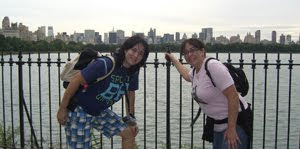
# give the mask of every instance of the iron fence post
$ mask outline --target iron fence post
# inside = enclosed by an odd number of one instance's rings
[[[22,52],[20,49],[18,56],[19,59],[18,64],[18,72],[19,76],[18,74],[19,84],[19,114],[20,122],[19,120],[20,124],[20,134],[21,148],[24,148],[25,147],[24,138],[24,125],[23,108],[23,80],[22,65],[23,65],[22,58]]]
[[[171,148],[171,144],[170,131],[170,68],[171,62],[169,61],[166,62],[167,73],[166,75],[167,79],[166,90],[167,94],[166,99],[167,100],[166,103],[166,131],[167,132],[166,137],[167,135],[166,140],[166,148],[169,149]]]

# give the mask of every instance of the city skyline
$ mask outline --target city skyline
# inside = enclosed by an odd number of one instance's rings
[[[142,2],[137,0],[125,1],[97,1],[93,0],[86,2],[87,1],[73,0],[59,1],[55,0],[51,1],[41,1],[33,0],[21,1],[11,0],[1,2],[0,18],[9,17],[11,22],[20,22],[29,27],[29,30],[34,31],[41,26],[53,26],[54,33],[61,32],[66,32],[72,35],[75,31],[81,33],[88,29],[92,29],[102,34],[109,32],[114,28],[115,30],[119,29],[124,30],[126,36],[130,36],[132,31],[147,33],[150,28],[156,28],[157,35],[162,35],[165,33],[175,34],[175,32],[186,33],[190,38],[193,33],[200,33],[202,28],[213,27],[215,37],[222,35],[227,37],[239,35],[243,38],[248,33],[254,35],[256,30],[261,30],[261,39],[271,40],[271,33],[274,29],[277,33],[277,39],[282,34],[286,35],[290,33],[293,41],[299,41],[300,25],[300,10],[296,8],[300,5],[300,0],[289,0],[282,2],[278,0],[267,0],[261,1],[255,0],[242,2],[235,0],[222,1],[218,0],[207,1],[197,0],[177,1],[159,1],[155,0]]]

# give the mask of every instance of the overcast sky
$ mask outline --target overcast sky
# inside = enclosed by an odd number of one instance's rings
[[[242,38],[249,32],[253,35],[256,30],[260,29],[262,35],[261,39],[271,39],[271,30],[276,30],[278,38],[282,34],[291,34],[293,40],[298,41],[300,32],[300,0],[205,0],[112,0],[20,0],[0,0],[0,17],[1,21],[5,16],[9,16],[10,22],[22,22],[24,25],[29,26],[29,30],[34,31],[40,26],[53,26],[55,33],[60,32],[67,32],[69,35],[75,32],[84,32],[85,29],[93,29],[103,35],[104,32],[109,32],[114,28],[115,30],[119,29],[124,30],[126,36],[130,36],[132,31],[147,33],[151,27],[156,29],[158,35],[162,35],[165,33],[175,34],[175,32],[186,33],[190,37],[192,33],[200,33],[202,28],[208,27],[212,27],[214,32],[214,37],[224,35],[228,37],[239,34]]]

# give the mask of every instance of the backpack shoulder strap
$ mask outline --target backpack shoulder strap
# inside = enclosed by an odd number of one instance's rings
[[[214,83],[210,73],[208,69],[208,62],[212,59],[216,59],[214,58],[210,57],[212,58],[208,58],[205,62],[205,66],[206,74],[207,74],[211,81],[214,86],[215,87],[216,87],[215,83]]]
[[[109,72],[107,72],[104,76],[97,78],[98,79],[94,82],[98,82],[106,78],[107,77],[114,71],[115,67],[115,60],[112,56],[108,55],[105,55],[107,56],[103,56],[109,58],[112,62],[112,67]],[[105,63],[106,65],[106,62]]]
[[[196,70],[194,67],[193,69],[192,72],[193,70],[192,75],[192,80],[191,81],[193,85],[193,81]]]

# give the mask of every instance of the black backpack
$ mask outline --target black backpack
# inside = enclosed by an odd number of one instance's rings
[[[249,89],[249,85],[248,80],[242,68],[238,68],[234,67],[231,63],[223,63],[227,68],[234,82],[235,86],[237,90],[243,97],[247,95]],[[208,58],[205,63],[205,68],[206,72],[212,83],[216,88],[216,86],[214,82],[208,69],[208,64],[209,60],[214,59],[216,58]]]

